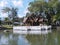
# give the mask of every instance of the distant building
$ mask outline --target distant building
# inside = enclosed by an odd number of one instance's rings
[[[38,25],[45,23],[43,22],[48,20],[47,19],[45,20],[42,16],[38,15],[31,14],[33,15],[29,15],[28,17],[25,17],[23,21],[24,25],[33,26],[40,26]]]

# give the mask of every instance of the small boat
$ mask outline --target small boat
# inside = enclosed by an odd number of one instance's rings
[[[13,26],[13,33],[26,34],[46,34],[50,32],[51,32],[51,26],[47,26],[43,25],[45,26]]]

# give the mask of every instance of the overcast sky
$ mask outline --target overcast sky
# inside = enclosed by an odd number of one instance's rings
[[[27,8],[29,3],[30,2],[34,0],[0,0],[0,16],[1,18],[6,17],[8,17],[8,14],[6,13],[3,14],[1,10],[2,8],[7,7],[17,7],[19,9],[18,12],[18,16],[21,17],[26,16],[24,15],[28,12]]]

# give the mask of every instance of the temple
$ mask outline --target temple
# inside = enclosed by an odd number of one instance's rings
[[[35,15],[34,13],[30,15],[29,16],[24,18],[23,22],[25,26],[37,26],[45,24],[48,22],[48,19],[42,17],[44,16],[39,15]]]

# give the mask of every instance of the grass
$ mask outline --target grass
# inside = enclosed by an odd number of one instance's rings
[[[8,29],[12,29],[14,27],[11,25],[1,25],[4,27]]]

